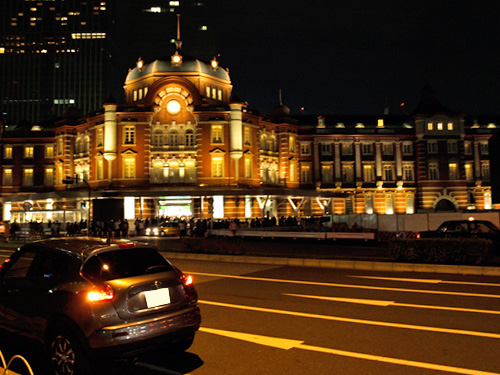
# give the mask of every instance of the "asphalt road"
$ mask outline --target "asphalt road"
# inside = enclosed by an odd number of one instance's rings
[[[176,261],[178,267],[193,274],[197,285],[203,317],[202,327],[189,351],[178,358],[162,357],[152,355],[139,358],[134,367],[129,363],[119,363],[113,373],[129,374],[146,373],[150,374],[235,375],[270,374],[276,375],[331,374],[353,375],[366,374],[380,375],[461,374],[489,375],[500,374],[500,280],[494,278],[447,275],[381,273],[307,268],[281,267],[206,262]]]
[[[109,374],[147,374],[238,375],[268,374],[277,375],[330,374],[354,375],[365,374],[376,375],[453,374],[500,375],[500,279],[491,277],[406,273],[390,273],[298,267],[281,267],[246,264],[175,260],[174,264],[194,276],[198,292],[203,321],[201,329],[187,353],[174,358],[165,353],[154,353],[129,361],[114,362],[105,372]]]

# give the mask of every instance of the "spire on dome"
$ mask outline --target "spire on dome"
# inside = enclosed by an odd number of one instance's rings
[[[180,14],[177,14],[177,38],[175,42],[177,52],[178,51],[180,50],[182,46],[182,42],[180,38]]]

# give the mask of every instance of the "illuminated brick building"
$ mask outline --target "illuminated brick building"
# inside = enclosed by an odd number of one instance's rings
[[[24,202],[29,201],[35,209],[29,212],[29,219],[69,221],[87,218],[89,194],[92,200],[92,213],[95,219],[120,218],[152,218],[158,216],[192,216],[196,218],[240,218],[298,216],[317,216],[325,214],[409,214],[431,211],[487,210],[492,209],[488,142],[496,127],[492,119],[461,116],[441,106],[428,88],[424,93],[421,102],[412,115],[350,116],[291,115],[284,105],[277,106],[272,115],[261,115],[247,104],[232,97],[232,84],[227,70],[221,67],[216,59],[206,62],[183,55],[179,45],[174,54],[148,63],[139,59],[136,66],[128,72],[124,85],[126,104],[109,103],[83,117],[71,117],[59,122],[48,132],[27,131],[25,138],[5,130],[2,137],[2,198],[5,219],[25,220]],[[63,180],[74,175],[89,183],[66,185]],[[39,148],[39,157],[29,147]]]

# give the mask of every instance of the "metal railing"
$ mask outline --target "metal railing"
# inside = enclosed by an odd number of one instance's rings
[[[2,367],[0,367],[0,373],[3,375],[21,375],[9,369],[11,365],[15,360],[19,360],[23,362],[29,372],[30,375],[34,375],[33,371],[29,363],[23,356],[19,355],[15,355],[10,358],[8,362],[6,362],[2,352],[0,351],[0,358]]]

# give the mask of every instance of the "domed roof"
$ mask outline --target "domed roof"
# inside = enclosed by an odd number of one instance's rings
[[[192,57],[186,56],[182,56],[182,64],[172,64],[170,55],[153,61],[149,63],[145,63],[141,69],[136,67],[128,72],[125,83],[142,77],[152,73],[203,73],[219,79],[230,81],[229,75],[227,71],[219,66],[215,69],[211,68],[210,64]]]

